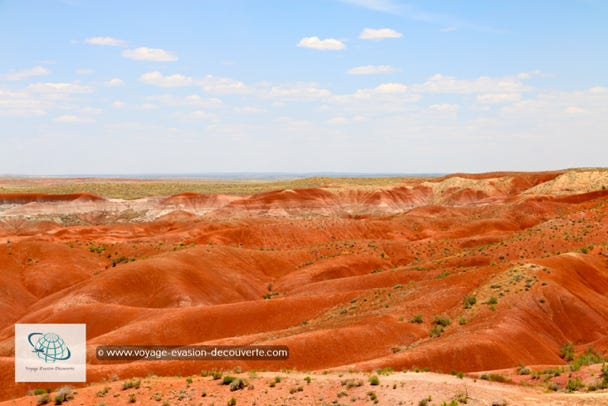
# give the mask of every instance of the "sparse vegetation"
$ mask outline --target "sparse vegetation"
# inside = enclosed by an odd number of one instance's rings
[[[476,304],[477,301],[475,296],[473,295],[467,295],[464,300],[463,308],[468,309],[472,308],[472,306]]]
[[[379,377],[376,375],[371,375],[368,380],[369,380],[370,385],[375,386],[379,385],[380,383]]]

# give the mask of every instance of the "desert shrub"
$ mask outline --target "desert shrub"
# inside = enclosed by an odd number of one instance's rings
[[[29,395],[41,395],[47,393],[48,393],[47,390],[41,388],[37,388],[28,392]]]
[[[581,366],[585,366],[599,363],[604,361],[603,357],[599,354],[594,351],[593,347],[589,347],[586,352],[582,354],[575,358],[571,365],[571,371],[575,371],[579,370]]]
[[[247,385],[247,383],[244,379],[236,378],[230,384],[230,391],[235,391],[244,389]]]
[[[560,350],[560,357],[566,361],[570,361],[574,359],[574,348],[572,343],[564,343]]]
[[[582,382],[578,377],[576,377],[568,380],[566,386],[566,391],[569,392],[577,391],[580,389],[584,388],[585,385]]]
[[[129,403],[136,403],[136,398],[135,394],[131,393],[133,394],[129,394],[128,404]]]
[[[303,379],[308,383],[306,384],[310,384],[312,379],[311,378],[310,376],[307,376]]]
[[[465,297],[463,307],[466,309],[470,309],[472,306],[476,304],[476,297],[473,295],[468,295],[466,296]]]
[[[430,333],[429,334],[430,337],[439,337],[444,331],[444,327],[441,325],[434,325],[431,329]]]
[[[375,386],[379,385],[380,383],[380,381],[377,375],[374,375],[370,376],[368,380],[369,380],[370,385]]]
[[[423,323],[423,318],[421,314],[417,314],[413,316],[411,320],[410,318],[410,323],[414,323],[419,324]]]
[[[99,390],[96,394],[97,397],[103,397],[109,392],[110,388],[111,387],[104,387],[104,389],[100,391]]]
[[[494,296],[493,296],[489,298],[487,302],[490,305],[496,305],[498,303],[498,299]]]
[[[133,389],[138,389],[140,386],[141,380],[138,378],[134,378],[123,382],[122,389],[122,390]]]
[[[503,382],[501,383],[507,382],[507,380],[504,375],[491,373],[489,374],[482,374],[479,379],[495,382]]]
[[[38,406],[47,404],[50,400],[50,397],[48,393],[44,393],[46,394],[43,394],[37,398],[36,403]]]
[[[212,375],[213,380],[218,380],[222,378],[223,373],[219,371],[212,371],[211,375]]]
[[[533,372],[527,366],[521,365],[520,366],[517,371],[517,374],[520,375],[529,375]]]
[[[56,405],[59,405],[74,398],[74,393],[71,387],[67,386],[65,386],[58,389],[54,400]]]
[[[236,399],[233,396],[227,403],[228,406],[235,406],[237,403]]]
[[[435,315],[433,322],[434,325],[439,325],[443,327],[446,327],[452,323],[448,317],[443,317]]]
[[[354,387],[359,387],[363,385],[363,381],[359,379],[360,380],[356,380],[352,378],[344,380],[341,381],[342,386],[346,386],[347,389],[350,389]]]
[[[233,381],[237,379],[236,377],[230,376],[229,377],[228,375],[223,377],[222,385],[230,385]]]
[[[600,376],[599,374],[600,381],[598,386],[602,389],[608,389],[608,364],[607,366],[604,362],[601,367]]]

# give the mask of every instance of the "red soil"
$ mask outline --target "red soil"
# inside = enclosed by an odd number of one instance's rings
[[[366,190],[361,188],[282,190],[247,196],[211,196],[187,193],[149,201],[149,219],[107,221],[103,224],[64,224],[45,217],[0,216],[0,400],[22,395],[41,384],[14,384],[13,349],[14,323],[87,323],[88,381],[95,382],[116,375],[123,378],[153,374],[164,376],[197,374],[202,369],[242,369],[361,370],[389,367],[398,370],[419,367],[441,372],[460,371],[469,372],[511,368],[520,364],[564,365],[559,349],[565,342],[573,342],[578,353],[593,345],[597,351],[608,350],[608,215],[605,205],[608,194],[602,190],[555,196],[523,193],[530,188],[556,178],[563,173],[458,175],[386,189]],[[94,358],[97,345],[149,345],[218,344],[282,344],[290,347],[290,358],[285,361],[167,361],[103,362]],[[59,197],[0,195],[3,204],[56,203]],[[434,316],[450,318],[450,323],[438,337],[430,337]],[[66,200],[83,199],[98,201],[102,211],[104,199],[90,195],[62,195]],[[468,310],[462,305],[466,295],[474,295],[478,301]],[[409,322],[414,315],[421,315],[422,323]]]

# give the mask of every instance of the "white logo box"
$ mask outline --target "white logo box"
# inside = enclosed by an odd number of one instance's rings
[[[15,324],[15,382],[86,382],[86,324]]]

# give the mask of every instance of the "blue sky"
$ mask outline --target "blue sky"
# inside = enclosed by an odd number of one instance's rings
[[[0,174],[113,174],[239,172],[385,172],[399,173],[476,172],[500,170],[539,170],[586,166],[607,166],[608,134],[608,2],[597,0],[524,1],[520,0],[321,0],[293,1],[230,0],[184,1],[0,0]]]

